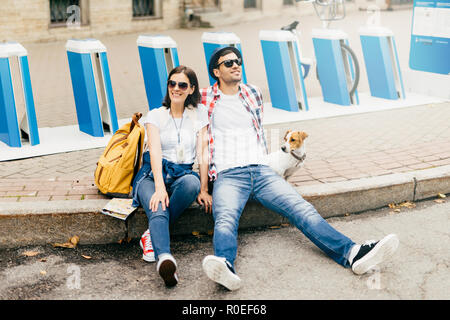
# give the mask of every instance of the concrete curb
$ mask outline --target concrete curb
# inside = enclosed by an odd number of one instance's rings
[[[0,248],[4,248],[62,242],[74,235],[80,236],[80,244],[90,244],[113,243],[126,238],[137,238],[147,229],[147,218],[142,208],[125,222],[100,214],[101,209],[109,200],[66,200],[29,203],[2,203],[0,210]],[[389,204],[407,201],[415,201],[434,197],[439,193],[446,194],[450,193],[450,165],[428,169],[340,182],[297,187],[298,192],[308,201],[313,204],[321,215],[325,218],[335,217],[379,208]],[[174,224],[171,231],[173,235],[185,235],[193,232],[206,233],[213,230],[213,217],[201,211],[199,205],[193,204]],[[255,227],[273,226],[288,223],[286,219],[266,209],[258,203],[248,202],[240,221],[240,229]]]

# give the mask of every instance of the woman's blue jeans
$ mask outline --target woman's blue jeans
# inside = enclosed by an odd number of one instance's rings
[[[225,170],[219,173],[213,189],[213,214],[215,225],[213,240],[215,256],[224,257],[234,266],[237,250],[237,237],[239,220],[245,205],[249,199],[257,200],[265,207],[285,217],[307,237],[330,257],[338,263],[345,267],[349,267],[348,258],[351,249],[355,243],[351,240],[336,230],[325,221],[311,204],[304,200],[300,194],[285,180],[273,171],[270,167],[263,165],[251,165],[243,167],[238,167]]]
[[[148,175],[140,184],[137,192],[139,200],[147,215],[153,249],[156,257],[164,253],[171,253],[170,248],[170,240],[169,225],[177,219],[185,209],[189,207],[198,196],[200,189],[200,182],[198,177],[192,174],[187,174],[175,179],[168,176],[165,180],[166,189],[169,195],[169,207],[163,210],[160,202],[156,212],[152,212],[149,206],[150,200],[155,191],[155,185],[153,177]]]

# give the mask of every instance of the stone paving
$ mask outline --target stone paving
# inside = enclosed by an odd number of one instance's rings
[[[304,167],[297,171],[288,180],[295,185],[304,185],[342,181],[430,168],[450,164],[450,103],[442,103],[387,111],[331,118],[303,121],[292,123],[266,126],[269,142],[272,129],[282,133],[289,128],[296,128],[308,132],[307,145],[307,159]],[[0,203],[6,201],[22,201],[77,200],[101,198],[94,183],[93,174],[96,164],[104,148],[89,150],[79,151],[0,163]]]

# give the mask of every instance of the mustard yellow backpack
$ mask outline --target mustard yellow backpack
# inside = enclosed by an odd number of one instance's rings
[[[132,117],[132,121],[124,125],[118,130],[114,134],[110,140],[99,160],[94,174],[95,179],[95,183],[102,194],[112,197],[119,197],[124,198],[129,197],[132,187],[132,182],[134,177],[139,169],[144,142],[145,134],[145,128],[137,122],[142,117],[142,113],[135,113]]]

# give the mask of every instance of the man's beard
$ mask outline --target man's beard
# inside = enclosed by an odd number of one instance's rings
[[[230,77],[230,79],[222,79],[223,82],[227,85],[234,85],[240,83],[242,79],[242,78],[241,74],[238,79],[233,77]]]

